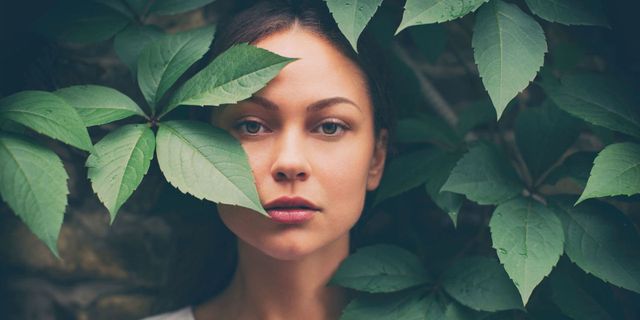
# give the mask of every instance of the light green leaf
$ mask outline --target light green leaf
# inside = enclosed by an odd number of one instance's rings
[[[448,191],[465,195],[468,199],[476,202],[480,204],[497,204],[507,200],[522,192],[522,186],[515,172],[503,154],[494,146],[482,143],[472,147],[458,162],[440,191]]]
[[[428,162],[426,175],[427,179],[425,185],[427,193],[439,208],[446,212],[452,220],[454,227],[457,227],[457,222],[458,214],[465,197],[459,194],[445,191],[440,191],[442,187],[450,175],[452,170],[456,165],[457,161],[461,158],[461,154],[457,153],[439,152],[434,155]]]
[[[516,5],[507,3],[500,0],[494,0],[481,8],[477,13],[472,42],[476,64],[484,85],[494,105],[499,120],[508,103],[533,80],[544,61],[544,56],[547,51],[547,44],[542,28],[533,18],[519,9]]]
[[[119,58],[127,65],[133,74],[136,75],[137,63],[140,53],[148,44],[160,39],[163,35],[162,30],[152,25],[146,25],[142,26],[135,24],[131,24],[125,29],[117,34],[114,39],[114,49]]]
[[[325,0],[329,10],[330,11],[340,30],[345,36],[355,51],[357,52],[357,43],[359,36],[375,13],[382,2],[382,0]]]
[[[372,293],[391,292],[397,291],[427,283],[430,279],[418,258],[410,252],[402,248],[389,245],[375,245],[359,249],[343,261],[339,268],[335,273],[329,283],[353,289]]]
[[[64,100],[56,95],[52,93],[41,91],[22,91],[7,97],[0,99],[0,118],[8,119],[28,127],[38,132],[83,150],[90,151],[94,148],[84,123],[77,111]]]
[[[137,104],[127,96],[116,90],[108,87],[93,85],[78,85],[57,90],[53,93],[66,101],[71,106],[75,108],[87,127],[105,124],[135,115],[147,117]]]
[[[591,25],[609,27],[607,19],[604,15],[603,7],[600,0],[525,0],[528,6],[533,13],[544,19],[552,22],[556,22],[568,25]]]
[[[437,298],[434,294],[426,296],[419,291],[413,290],[384,295],[368,295],[359,297],[350,302],[342,313],[340,320],[360,320],[364,319],[371,320],[421,320],[442,319],[446,311],[446,307]]]
[[[549,173],[549,174],[544,181],[550,184],[556,184],[560,179],[569,178],[581,187],[585,188],[595,158],[597,154],[593,152],[576,152],[565,159],[562,164]]]
[[[407,0],[402,20],[395,34],[410,26],[443,22],[453,20],[464,16],[478,9],[481,5],[490,0],[467,0],[463,1],[457,0]]]
[[[92,187],[94,191],[110,212],[110,223],[113,223],[118,211],[124,202],[128,199],[138,186],[147,172],[155,149],[155,137],[152,130],[145,124],[130,124],[121,127],[105,136],[102,140],[95,145],[95,152],[88,157],[86,164],[88,168],[88,178],[91,179]]]
[[[486,257],[467,257],[458,261],[444,272],[443,277],[442,284],[445,291],[462,304],[475,310],[492,312],[496,311],[514,309],[524,309],[518,292],[512,281],[508,277],[502,266],[494,259]]]
[[[497,251],[498,256],[509,276],[513,281],[521,295],[523,304],[526,305],[533,290],[551,271],[558,261],[563,251],[564,236],[561,222],[553,209],[546,207],[536,201],[519,197],[498,206],[495,210],[489,224],[492,238],[493,246]]]
[[[425,150],[420,150],[405,154],[391,160],[385,171],[381,182],[373,205],[375,206],[385,200],[400,194],[423,184],[429,177],[431,159],[435,156],[435,152],[429,148]]]
[[[172,35],[166,35],[161,39],[148,45],[140,54],[138,61],[138,83],[141,90],[155,114],[155,107],[169,89],[186,70],[203,56],[207,51],[212,41],[216,27],[206,27]]]
[[[589,201],[573,207],[573,199],[560,198],[555,201],[561,208],[564,214],[560,215],[563,225],[566,239],[564,249],[568,257],[583,270],[605,281],[617,286],[640,293],[640,238],[632,223],[624,214],[613,207],[597,201]]]
[[[580,130],[579,126],[580,122],[555,106],[551,102],[547,102],[538,108],[528,108],[518,114],[515,125],[515,137],[518,148],[526,164],[531,175],[534,179],[538,178],[552,166],[566,151],[574,142],[578,137]]]
[[[108,6],[91,1],[75,0],[67,0],[59,2],[40,22],[38,28],[41,32],[48,36],[64,41],[79,43],[90,43],[97,42],[109,39],[119,31],[125,28],[130,21],[128,17],[120,12]]]
[[[246,44],[238,44],[224,52],[206,67],[185,83],[173,96],[167,108],[162,112],[161,117],[179,105],[194,105],[199,106],[210,105],[214,106],[233,103],[249,98],[254,93],[266,85],[268,81],[275,77],[284,66],[297,59],[282,57],[269,51]]]
[[[593,167],[588,181],[584,190],[577,203],[579,203],[590,198],[620,195],[631,195],[640,193],[640,144],[627,142],[609,145],[602,150],[595,159]]]
[[[239,142],[225,131],[211,126],[203,122],[189,121],[171,121],[161,123],[158,130],[156,152],[160,168],[168,181],[182,192],[191,194],[199,199],[206,199],[214,202],[245,207],[266,215],[259,198],[250,166],[246,155]]]
[[[561,85],[555,85],[549,82],[542,84],[543,89],[558,107],[575,116],[593,124],[640,138],[640,114],[637,107],[640,101],[631,87],[622,81],[612,77],[592,74],[583,74],[581,75],[569,75],[561,78]]]
[[[160,15],[172,15],[189,11],[202,7],[206,5],[215,1],[216,0],[155,0],[149,10],[149,13]]]
[[[59,258],[57,247],[57,242],[64,216],[67,200],[68,191],[67,182],[68,176],[60,159],[55,153],[48,149],[16,135],[1,133],[0,138],[0,188],[0,194],[9,207],[18,215],[35,235],[46,244],[53,254]]]

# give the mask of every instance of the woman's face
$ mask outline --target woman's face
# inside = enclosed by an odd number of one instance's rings
[[[249,99],[220,109],[214,117],[217,125],[228,131],[240,141],[248,156],[261,202],[272,216],[270,219],[244,208],[226,205],[218,205],[220,215],[225,225],[245,243],[276,259],[293,260],[314,252],[340,240],[348,240],[349,231],[360,217],[364,204],[365,192],[377,188],[382,174],[386,150],[386,132],[382,131],[380,140],[374,134],[373,109],[363,76],[359,68],[322,38],[300,27],[296,27],[266,37],[254,44],[283,56],[300,59],[289,64],[264,88]],[[305,200],[309,203],[296,202],[291,199]],[[274,204],[277,199],[285,200]]]

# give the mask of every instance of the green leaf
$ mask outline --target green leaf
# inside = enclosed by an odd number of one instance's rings
[[[172,15],[189,11],[202,7],[206,5],[215,1],[216,0],[155,0],[149,9],[149,13],[160,15]]]
[[[445,182],[446,182],[457,162],[461,157],[461,153],[453,153],[441,152],[435,154],[427,163],[427,171],[425,175],[427,178],[425,185],[427,193],[439,208],[446,212],[452,220],[454,227],[457,227],[457,217],[464,200],[464,196],[455,193],[444,191],[440,191]]]
[[[93,43],[109,39],[119,31],[125,28],[130,21],[128,17],[108,6],[90,1],[74,0],[67,0],[59,2],[40,22],[38,28],[41,32],[48,36],[64,41],[79,43]]]
[[[138,61],[138,83],[141,90],[155,114],[155,107],[169,89],[187,69],[197,61],[202,58],[207,51],[213,39],[215,27],[207,27],[171,35],[167,35],[157,41],[152,43],[141,51]]]
[[[562,164],[551,171],[545,180],[550,184],[556,184],[561,179],[566,177],[571,179],[581,187],[583,188],[586,186],[592,166],[597,154],[594,152],[576,152],[565,159]]]
[[[446,48],[447,42],[447,37],[446,28],[440,24],[432,24],[428,25],[422,25],[413,27],[408,31],[411,38],[416,47],[427,59],[430,63],[435,64]]]
[[[492,105],[490,100],[486,99],[487,100],[482,99],[473,103],[460,112],[456,130],[462,135],[483,124],[495,124],[496,120],[496,112]]]
[[[532,17],[522,11],[515,5],[496,0],[484,6],[477,13],[472,42],[476,64],[484,85],[494,105],[499,120],[508,103],[533,80],[544,61],[544,56],[547,51],[547,44],[542,28]]]
[[[556,22],[568,25],[591,25],[609,27],[606,17],[604,15],[603,7],[600,0],[525,0],[528,6],[534,14],[544,19],[552,22]]]
[[[71,106],[75,108],[87,127],[109,123],[135,115],[147,117],[137,104],[127,96],[116,90],[108,87],[93,85],[78,85],[57,90],[53,93],[63,99]]]
[[[9,206],[24,222],[34,234],[46,244],[54,255],[59,258],[57,247],[57,242],[64,216],[67,200],[68,189],[67,184],[68,176],[60,159],[55,153],[48,149],[16,135],[0,133],[0,194]]]
[[[158,130],[156,152],[160,168],[168,181],[182,192],[191,194],[199,199],[205,199],[218,203],[241,206],[266,215],[259,198],[250,166],[246,155],[239,142],[225,131],[211,126],[203,122],[189,121],[171,121],[161,123]]]
[[[368,295],[359,297],[350,302],[342,313],[340,320],[360,320],[364,319],[371,320],[419,320],[442,319],[446,311],[446,306],[442,305],[435,295],[431,294],[425,297],[420,291],[411,290],[408,291],[384,295]]]
[[[430,281],[428,276],[419,259],[415,255],[408,251],[399,247],[388,245],[376,245],[362,248],[344,260],[329,282],[333,284],[353,289],[372,293],[391,292],[397,291],[424,284]]]
[[[588,290],[581,281],[574,276],[570,271],[568,263],[562,263],[562,260],[550,275],[551,299],[564,314],[576,320],[612,320],[614,319],[599,302]]]
[[[573,207],[573,199],[559,198],[554,201],[559,205],[564,214],[560,215],[563,225],[566,239],[564,249],[568,257],[583,270],[611,284],[640,293],[640,238],[631,221],[621,212],[609,205],[596,201],[589,201]]]
[[[345,36],[355,51],[357,52],[357,43],[359,36],[373,16],[382,2],[382,0],[325,0],[329,10],[330,11],[340,30]]]
[[[155,137],[152,130],[145,124],[130,124],[121,127],[105,136],[102,140],[95,145],[95,152],[88,157],[86,164],[88,168],[88,177],[92,183],[92,188],[110,212],[110,223],[113,223],[118,211],[122,205],[131,195],[138,186],[147,172],[155,149]]]
[[[570,116],[550,103],[544,103],[540,108],[529,108],[519,113],[515,125],[515,137],[518,148],[528,168],[530,173],[534,179],[538,178],[552,166],[566,151],[574,142],[578,137],[580,130],[579,126],[580,122],[576,119]]]
[[[76,110],[63,99],[52,93],[41,91],[22,91],[7,97],[0,99],[0,118],[8,119],[28,127],[38,132],[83,150],[90,151],[94,149],[83,121]]]
[[[561,85],[555,85],[549,82],[542,84],[543,89],[558,107],[575,116],[593,124],[640,138],[640,113],[637,109],[640,101],[635,95],[634,90],[624,82],[612,77],[592,74],[564,76],[561,80]]]
[[[503,154],[495,147],[495,146],[482,143],[472,147],[458,162],[440,191],[448,191],[465,195],[468,199],[476,202],[480,204],[498,204],[507,200],[513,197],[521,192],[522,186],[515,172]]]
[[[445,291],[462,304],[475,310],[492,312],[496,311],[514,309],[524,309],[516,288],[508,277],[502,266],[494,259],[486,257],[465,257],[454,264],[444,272],[443,277],[442,284]]]
[[[395,135],[396,142],[401,143],[421,143],[428,142],[452,148],[462,143],[462,139],[457,133],[457,132],[447,125],[443,120],[436,117],[425,114],[421,114],[411,118],[402,119],[398,121]]]
[[[602,150],[595,159],[592,170],[584,191],[577,202],[578,203],[591,198],[618,195],[631,195],[640,193],[640,144],[627,142],[609,145]]]
[[[167,113],[179,105],[196,105],[196,106],[229,104],[244,100],[263,87],[273,78],[289,63],[297,59],[282,57],[269,51],[246,44],[238,44],[224,52],[206,67],[185,83],[173,96],[168,106],[163,112],[161,116]]]
[[[551,271],[558,261],[563,251],[564,236],[561,222],[553,209],[546,207],[536,201],[519,197],[498,206],[495,210],[489,224],[492,238],[493,246],[497,251],[498,256],[509,276],[513,281],[521,295],[523,304],[526,305],[533,290]]]
[[[417,25],[437,23],[453,20],[464,16],[476,10],[483,4],[490,0],[469,0],[465,1],[455,0],[407,0],[402,20],[395,34],[397,34],[406,28],[412,26]]]
[[[420,150],[405,154],[391,160],[388,166],[385,170],[373,205],[375,206],[385,200],[400,194],[423,184],[429,177],[431,159],[435,156],[435,152],[430,149]]]
[[[163,36],[162,30],[154,26],[150,25],[140,26],[135,24],[131,24],[125,29],[117,34],[114,39],[114,49],[119,58],[125,63],[135,76],[139,56],[141,51],[149,44],[159,39]]]

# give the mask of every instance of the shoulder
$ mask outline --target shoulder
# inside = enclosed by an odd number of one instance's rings
[[[156,315],[142,319],[140,320],[195,320],[192,308],[190,305],[181,309],[169,312]]]

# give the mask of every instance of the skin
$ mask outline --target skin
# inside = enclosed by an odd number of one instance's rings
[[[362,213],[366,191],[374,190],[379,185],[385,161],[387,132],[383,130],[375,136],[373,109],[361,70],[323,38],[296,24],[290,29],[273,34],[253,44],[281,55],[300,59],[285,67],[268,85],[249,99],[220,109],[214,118],[217,125],[227,130],[241,142],[248,156],[262,205],[282,196],[300,196],[314,203],[321,210],[303,224],[285,225],[241,207],[218,205],[222,221],[238,238],[238,265],[230,285],[219,295],[195,309],[195,319],[336,319],[349,299],[343,289],[325,285],[349,251],[349,232]]]

